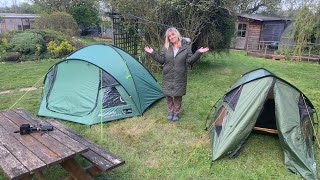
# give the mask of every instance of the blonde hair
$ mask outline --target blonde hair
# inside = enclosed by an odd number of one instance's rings
[[[166,49],[168,49],[170,44],[170,43],[169,36],[168,38],[170,32],[172,32],[177,36],[178,40],[178,47],[181,47],[181,42],[182,38],[180,33],[176,28],[172,27],[171,27],[167,29],[165,35],[165,43],[164,45]]]

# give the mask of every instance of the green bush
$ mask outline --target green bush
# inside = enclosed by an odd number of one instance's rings
[[[71,45],[68,41],[64,41],[59,45],[53,41],[52,41],[50,42],[49,42],[47,46],[47,50],[55,57],[60,57],[64,55],[66,55],[75,50],[75,47]]]
[[[3,60],[5,52],[19,52],[22,54],[18,59],[22,61],[39,60],[47,58],[55,58],[63,56],[69,53],[86,45],[86,43],[75,37],[69,38],[60,32],[52,30],[44,29],[30,29],[25,31],[11,31],[4,34],[0,34],[0,59]],[[56,45],[51,44],[55,43]]]
[[[56,41],[60,43],[61,42],[67,40],[67,38],[63,33],[56,31],[48,29],[30,29],[26,31],[34,33],[41,35],[42,36],[44,40],[44,44],[46,44],[50,42],[51,41]]]
[[[55,12],[51,14],[42,14],[41,17],[37,18],[36,17],[35,24],[36,28],[39,29],[49,29],[61,32],[66,35],[71,37],[73,36],[77,36],[79,33],[79,29],[78,25],[74,19],[70,14],[63,12]]]
[[[2,38],[0,44],[0,59],[2,57],[5,52],[6,54],[6,50],[8,47],[8,40],[6,38]]]
[[[70,39],[70,44],[72,44],[75,48],[76,49],[82,48],[83,47],[89,44],[87,44],[87,43],[80,39],[74,37]]]
[[[44,40],[42,36],[36,33],[25,31],[27,32],[19,33],[18,33],[14,35],[9,43],[9,49],[12,51],[21,52],[19,53],[26,54],[34,54],[40,47],[40,51],[42,49],[44,44]]]
[[[4,53],[1,57],[1,61],[6,61],[15,62],[20,61],[21,54],[18,52],[7,52],[9,53]]]
[[[320,55],[320,45],[317,45],[313,46],[310,53],[314,55]]]

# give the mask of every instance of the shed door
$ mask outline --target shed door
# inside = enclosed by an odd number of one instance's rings
[[[246,49],[247,38],[248,34],[248,29],[249,25],[248,23],[240,22],[236,24],[236,36],[235,45],[235,49]]]

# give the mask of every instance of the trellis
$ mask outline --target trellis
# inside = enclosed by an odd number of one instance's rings
[[[146,67],[152,72],[157,72],[161,69],[161,65],[147,58],[143,50],[144,45],[143,42],[142,38],[139,34],[139,27],[137,22],[134,27],[126,28],[124,24],[125,24],[125,20],[121,15],[117,14],[109,14],[109,18],[110,16],[112,20],[112,29],[113,33],[112,37],[113,45],[114,45],[123,49],[129,53],[141,62]]]
[[[112,21],[112,27],[113,33],[112,37],[113,45],[114,45],[123,49],[135,57],[135,58],[140,59],[142,47],[142,42],[137,32],[138,27],[126,29],[124,25],[124,19],[121,15],[115,14],[117,15],[111,15]]]

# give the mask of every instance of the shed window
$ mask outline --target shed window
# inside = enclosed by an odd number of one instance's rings
[[[240,37],[246,37],[247,24],[244,24],[240,23],[242,24],[238,24],[237,36]]]

